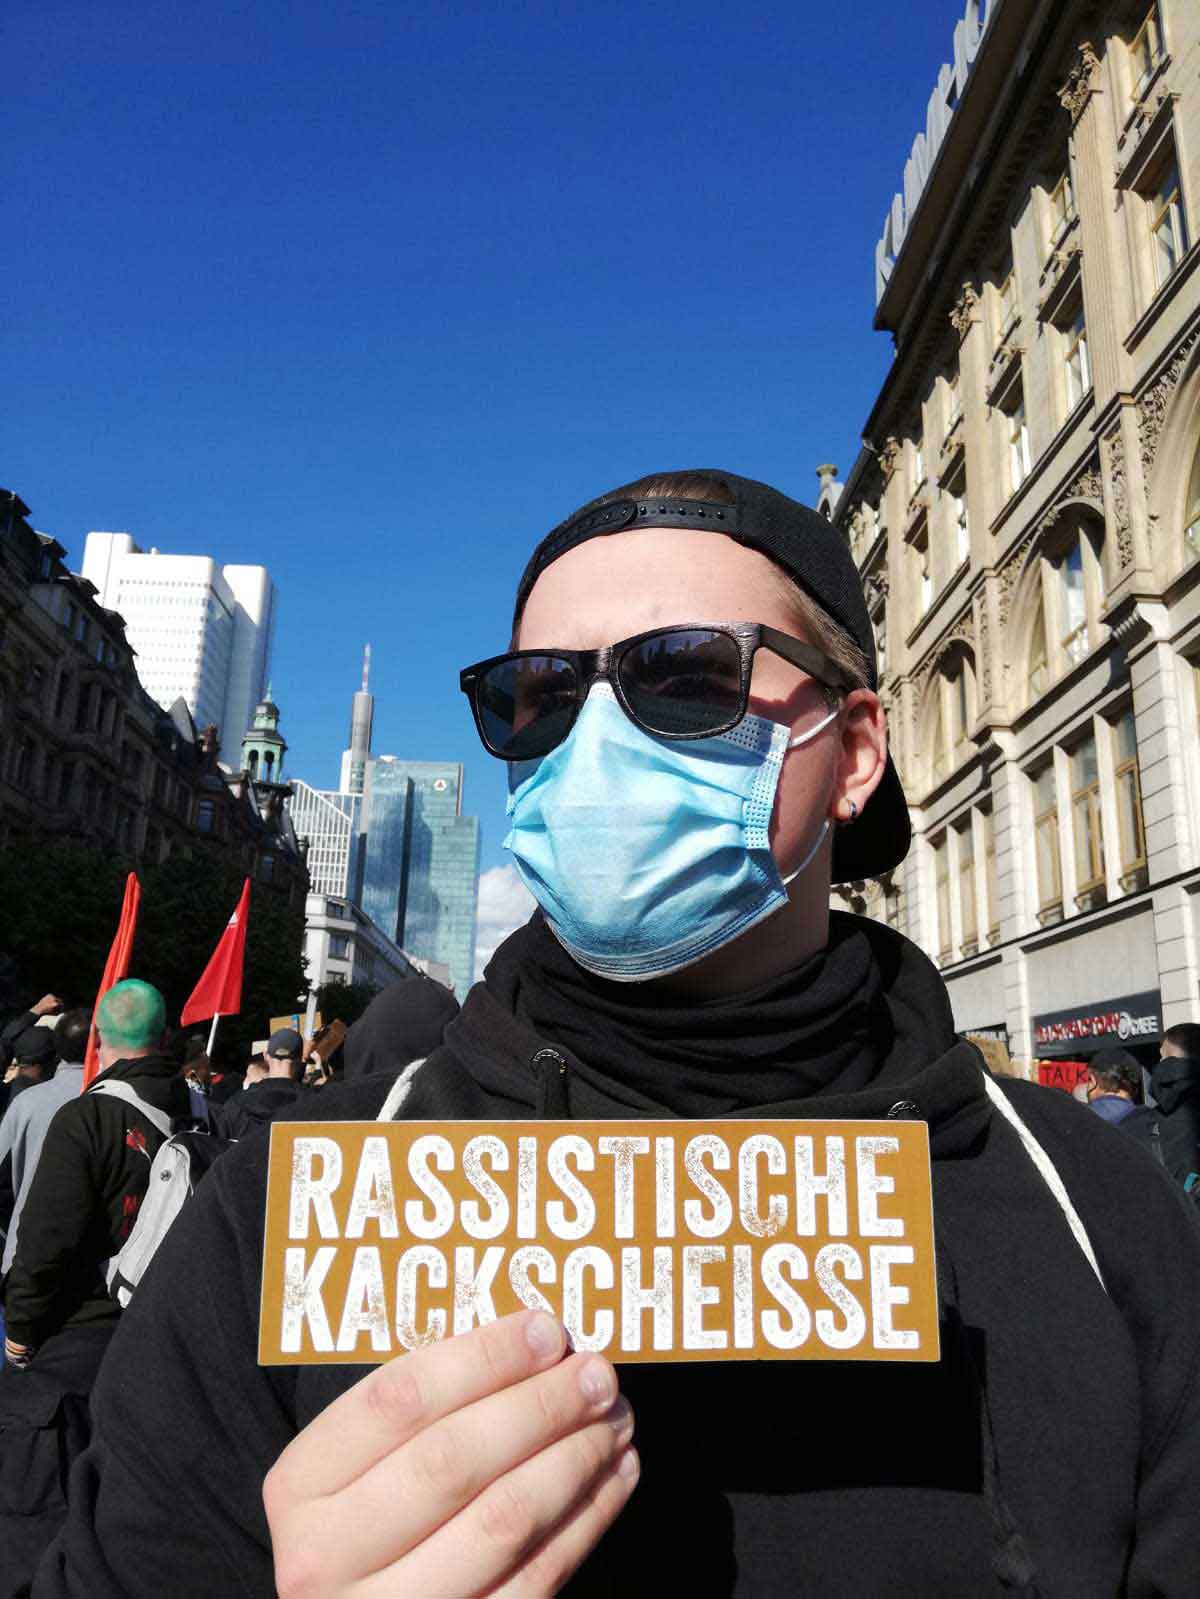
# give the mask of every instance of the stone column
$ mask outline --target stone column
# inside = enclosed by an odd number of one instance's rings
[[[1074,186],[1082,250],[1082,272],[1088,342],[1097,416],[1101,415],[1116,395],[1130,388],[1129,359],[1121,342],[1135,318],[1131,277],[1125,260],[1126,244],[1114,202],[1115,137],[1109,114],[1112,65],[1102,64],[1090,41],[1080,45],[1079,58],[1058,95],[1071,118],[1070,145],[1073,157]]]
[[[1136,320],[1133,276],[1127,256],[1127,242],[1115,198],[1116,144],[1109,102],[1115,90],[1115,62],[1102,62],[1088,41],[1058,95],[1073,121],[1070,136],[1082,249],[1082,280],[1097,429],[1101,441],[1106,521],[1110,542],[1106,553],[1110,598],[1126,592],[1143,592],[1152,579],[1145,494],[1135,406],[1132,398],[1133,368],[1122,341]]]

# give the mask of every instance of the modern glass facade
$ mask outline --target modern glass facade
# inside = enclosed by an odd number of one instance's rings
[[[413,955],[448,965],[457,995],[461,998],[473,982],[480,841],[478,819],[461,815],[462,767],[456,764],[409,761],[379,756],[369,766],[361,904],[364,911],[386,935]]]
[[[292,780],[293,793],[285,803],[297,837],[308,841],[307,861],[311,887],[315,893],[355,899],[357,886],[358,827],[362,802],[361,796],[314,789],[300,780]]]

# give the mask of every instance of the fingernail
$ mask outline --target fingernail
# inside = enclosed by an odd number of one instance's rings
[[[584,1397],[592,1404],[612,1401],[614,1397],[615,1381],[611,1369],[603,1361],[595,1360],[587,1363],[583,1368],[579,1378],[580,1387]]]
[[[545,1358],[557,1352],[561,1347],[561,1333],[558,1325],[552,1317],[545,1312],[539,1311],[526,1324],[525,1334],[528,1345],[535,1355],[541,1358]]]
[[[607,1419],[612,1430],[619,1435],[630,1428],[632,1421],[632,1408],[629,1401],[622,1395],[609,1412]]]
[[[617,1473],[621,1478],[631,1481],[637,1477],[640,1469],[640,1463],[637,1452],[634,1448],[630,1447],[621,1457],[617,1466]]]

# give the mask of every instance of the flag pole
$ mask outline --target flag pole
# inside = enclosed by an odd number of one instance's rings
[[[221,1013],[217,1012],[213,1017],[207,1044],[206,1049],[206,1054],[211,1061],[213,1047],[214,1045]]]

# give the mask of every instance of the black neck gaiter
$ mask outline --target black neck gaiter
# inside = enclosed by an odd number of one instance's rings
[[[515,937],[512,1003],[517,1019],[569,1052],[575,1062],[570,1100],[574,1115],[614,1115],[620,1107],[692,1117],[761,1111],[818,1094],[853,1092],[869,1084],[892,1045],[892,1023],[875,954],[859,923],[832,915],[829,944],[794,969],[744,994],[704,1000],[669,998],[635,983],[619,984],[588,974],[569,957],[538,915]]]

